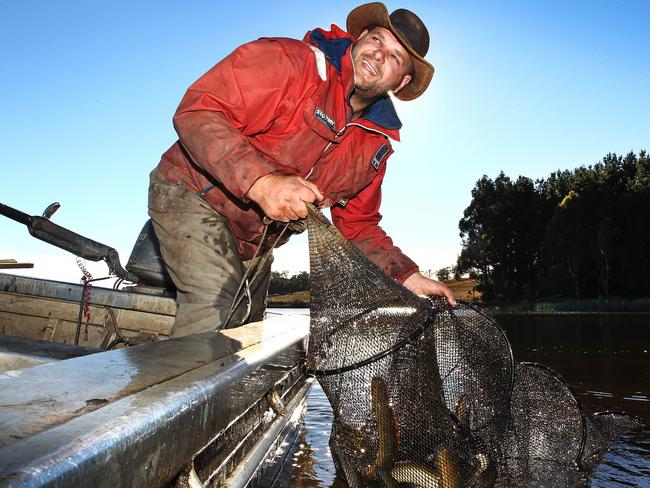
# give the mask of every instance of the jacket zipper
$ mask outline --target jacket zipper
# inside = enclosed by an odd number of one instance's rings
[[[349,126],[357,126],[369,131],[377,133],[389,139],[390,139],[390,136],[389,136],[385,133],[377,129],[371,128],[357,122],[348,122],[344,127],[336,136],[337,137],[343,133]]]

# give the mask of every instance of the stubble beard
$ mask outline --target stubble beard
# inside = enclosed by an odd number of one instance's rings
[[[360,86],[359,84],[355,84],[355,94],[359,100],[364,102],[371,103],[379,99],[384,97],[388,95],[388,90],[376,83],[373,83],[368,86]]]
[[[360,83],[355,80],[355,90],[354,94],[359,101],[367,105],[368,105],[381,98],[387,96],[389,89],[383,85],[379,79],[369,81],[364,79],[365,83]],[[363,58],[361,60],[363,63]]]

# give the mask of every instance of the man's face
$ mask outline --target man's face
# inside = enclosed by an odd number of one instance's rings
[[[367,99],[373,99],[384,95],[389,91],[396,93],[411,80],[411,73],[412,62],[408,53],[390,31],[382,27],[377,27],[370,31],[365,30],[354,44],[351,52],[355,73],[355,85],[357,94]]]

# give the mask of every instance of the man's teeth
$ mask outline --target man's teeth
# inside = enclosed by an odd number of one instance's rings
[[[377,75],[377,73],[375,69],[373,68],[371,64],[364,60],[364,62],[368,67],[374,75]]]

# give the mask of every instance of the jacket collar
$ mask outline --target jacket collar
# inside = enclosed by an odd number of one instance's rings
[[[326,60],[334,67],[339,74],[348,94],[348,102],[354,88],[354,69],[350,53],[350,49],[354,38],[333,23],[330,32],[317,28],[307,33],[304,40],[320,49],[325,55]],[[374,130],[384,132],[393,139],[399,140],[399,131],[402,125],[390,97],[387,96],[378,100],[366,108],[361,117],[355,122]]]

